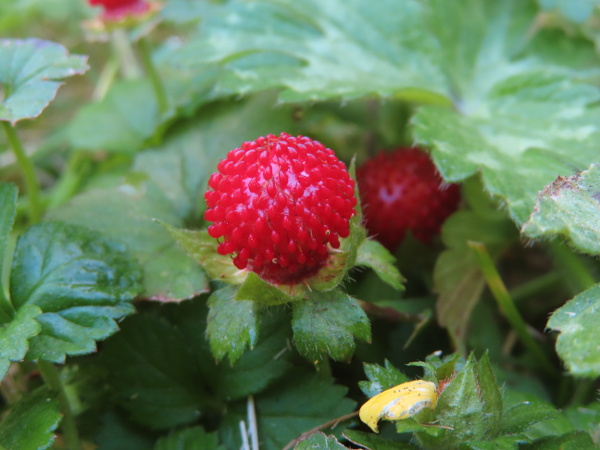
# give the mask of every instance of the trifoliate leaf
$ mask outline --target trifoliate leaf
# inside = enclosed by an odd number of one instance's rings
[[[405,281],[395,265],[396,260],[385,247],[375,240],[367,239],[359,246],[356,261],[356,265],[369,267],[385,282],[396,289],[403,290],[402,282]]]
[[[365,374],[369,381],[360,381],[359,386],[363,393],[370,398],[386,390],[405,382],[409,381],[408,377],[395,367],[387,360],[384,361],[385,366],[374,364],[365,363],[364,368]]]
[[[600,376],[600,352],[598,352],[598,342],[600,342],[600,330],[598,325],[600,318],[600,284],[578,295],[553,313],[546,327],[559,331],[556,347],[558,353],[571,373],[578,376],[595,377]]]
[[[208,299],[209,313],[206,333],[209,340],[212,354],[218,361],[227,356],[231,364],[235,363],[243,354],[247,348],[254,348],[258,339],[260,305],[250,300],[235,300],[236,289],[232,287],[225,287],[214,292]]]
[[[559,235],[569,240],[576,249],[583,253],[595,255],[600,255],[600,164],[593,164],[588,170],[576,174],[570,177],[559,177],[539,193],[534,211],[528,221],[522,226],[522,232],[529,237],[536,238],[547,236]]]
[[[154,450],[188,450],[192,449],[215,450],[225,450],[225,448],[218,443],[218,437],[216,433],[209,433],[204,430],[204,428],[198,426],[191,428],[187,428],[170,433],[169,435],[159,439],[154,447]]]
[[[17,189],[15,185],[1,182],[0,187],[0,310],[2,315],[0,323],[4,322],[9,319],[13,310],[9,298],[8,275],[6,265],[8,257],[7,253],[9,241],[9,234],[12,229],[16,214],[17,196]]]
[[[328,355],[335,360],[342,361],[348,360],[352,357],[356,345],[355,338],[367,342],[371,340],[371,330],[369,320],[355,299],[338,290],[326,292],[313,291],[308,299],[299,301],[292,304],[293,310],[292,326],[294,334],[294,342],[299,352],[312,362],[317,363]]]
[[[86,228],[54,222],[45,222],[29,228],[18,240],[11,274],[11,298],[16,311],[29,305],[39,307],[43,313],[35,318],[42,326],[41,333],[30,340],[30,347],[27,357],[31,359],[39,358],[55,362],[64,362],[66,356],[86,354],[96,351],[96,341],[106,338],[119,329],[115,321],[135,311],[130,302],[140,291],[141,271],[122,246],[106,239]]]
[[[51,447],[55,439],[55,431],[62,419],[59,402],[56,398],[56,394],[45,387],[41,387],[23,397],[10,411],[0,424],[0,447],[7,449],[45,449]]]
[[[3,93],[0,97],[0,121],[8,121],[14,124],[19,120],[38,117],[54,98],[63,78],[84,73],[89,69],[86,63],[87,57],[76,55],[69,55],[68,51],[61,45],[53,42],[37,39],[2,39],[0,43],[0,83]]]
[[[348,448],[337,441],[336,436],[328,436],[322,432],[318,432],[297,443],[294,449],[297,450],[309,450],[313,449],[332,450],[343,450]]]
[[[333,378],[306,371],[297,367],[294,371],[267,390],[254,398],[257,421],[258,437],[261,444],[261,449],[270,450],[280,450],[304,432],[329,421],[348,414],[352,412],[354,404],[351,400],[345,397],[347,390],[344,386],[333,385]],[[219,431],[222,441],[227,448],[240,448],[242,443],[239,430],[239,424],[241,420],[247,421],[247,406],[244,402],[231,406]]]

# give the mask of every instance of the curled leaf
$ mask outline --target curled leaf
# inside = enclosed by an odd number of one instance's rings
[[[393,420],[402,420],[413,416],[425,408],[435,409],[437,402],[437,386],[432,382],[421,380],[416,380],[403,383],[374,396],[360,408],[359,415],[360,419],[371,428],[374,432],[378,433],[378,421],[382,419]]]

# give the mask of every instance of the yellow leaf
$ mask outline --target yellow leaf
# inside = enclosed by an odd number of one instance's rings
[[[435,409],[437,401],[437,387],[434,383],[422,380],[413,380],[415,381],[406,382],[385,391],[373,397],[364,404],[360,409],[359,416],[361,420],[371,428],[374,432],[378,433],[378,421],[382,419],[393,420],[400,420],[408,418],[416,414],[425,408]]]

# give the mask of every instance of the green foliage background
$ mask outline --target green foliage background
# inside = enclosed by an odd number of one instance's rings
[[[99,14],[83,1],[0,1],[0,169],[0,366],[3,420],[0,424],[0,445],[6,448],[68,448],[78,441],[109,449],[232,449],[258,438],[262,449],[280,449],[291,443],[299,448],[502,448],[589,448],[600,443],[600,404],[598,400],[600,296],[600,109],[599,5],[593,0],[228,0],[169,0],[148,20],[99,32],[89,27]],[[409,236],[393,257],[373,240],[364,240],[357,218],[343,271],[361,265],[330,285],[317,287],[309,300],[290,296],[252,276],[242,281],[206,248],[203,193],[219,159],[246,140],[283,131],[318,138],[350,166],[354,156],[358,165],[378,150],[415,145],[427,149],[445,181],[461,183],[462,207],[445,222],[440,237],[428,247]],[[416,376],[437,382],[454,377],[439,399],[438,410],[397,424],[382,423],[379,437],[369,432],[351,414],[369,397]],[[530,340],[528,345],[501,299],[510,298]],[[494,262],[485,267],[472,248],[480,245]],[[302,433],[322,425],[320,432],[304,437]]]

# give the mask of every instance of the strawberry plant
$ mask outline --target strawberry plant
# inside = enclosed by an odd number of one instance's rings
[[[8,449],[378,449],[596,448],[600,443],[600,265],[599,2],[542,0],[293,0],[87,0],[0,2],[0,447]]]

